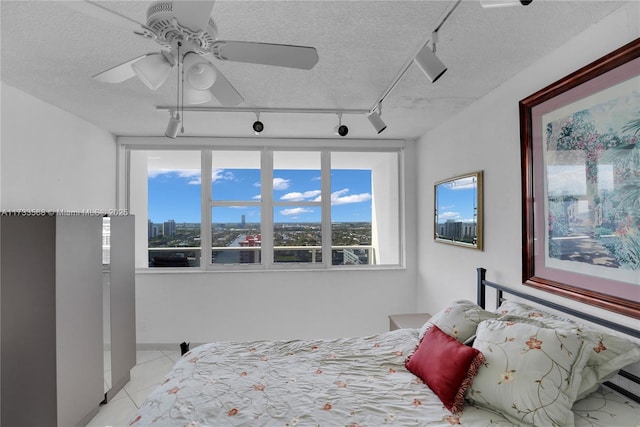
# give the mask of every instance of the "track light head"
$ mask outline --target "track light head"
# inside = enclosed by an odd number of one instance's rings
[[[171,111],[171,116],[169,121],[164,135],[170,138],[175,139],[178,133],[179,127],[181,123],[180,117],[179,113],[175,114],[175,116],[173,111]]]
[[[349,131],[348,127],[345,125],[337,125],[334,129],[335,136],[336,135],[338,135],[343,137],[347,135]]]
[[[370,112],[367,116],[368,119],[378,134],[379,134],[385,130],[387,126],[382,119],[380,114],[379,112],[374,110]],[[377,108],[380,109],[380,107]]]
[[[254,131],[255,134],[258,135],[264,130],[264,125],[260,120],[260,113],[258,112],[256,112],[256,121],[253,123],[252,127]]]
[[[342,111],[337,113],[339,121],[338,123],[339,124],[334,127],[334,134],[337,135],[344,137],[348,134],[349,130],[347,126],[342,124]]]
[[[529,5],[534,0],[481,0],[480,2],[483,8],[505,7],[510,6],[516,6],[520,5],[525,6]]]
[[[436,55],[428,44],[426,43],[414,59],[414,61],[430,80],[433,84],[437,80],[447,71],[447,67],[442,62]]]
[[[264,129],[264,125],[261,121],[257,120],[252,125],[254,131],[256,135],[260,134]]]

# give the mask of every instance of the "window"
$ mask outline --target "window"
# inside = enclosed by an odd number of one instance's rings
[[[133,151],[130,160],[130,210],[136,217],[136,267],[200,267],[201,253],[201,151],[181,150]],[[145,247],[146,257],[143,261],[140,253],[140,247]],[[142,227],[141,218],[146,222],[146,227]],[[139,244],[143,237],[145,244]]]
[[[321,171],[321,152],[278,151],[273,153],[273,263],[322,263],[322,236]]]
[[[359,264],[380,265],[393,265],[400,264],[400,239],[399,161],[397,152],[332,152],[331,157],[331,198],[332,254],[332,264],[355,265]]]
[[[203,269],[258,269],[371,267],[380,265],[397,266],[402,264],[401,241],[400,177],[401,151],[395,147],[385,151],[310,149],[298,149],[276,146],[256,148],[225,149],[210,148],[165,150],[129,149],[129,210],[136,215],[137,226],[145,221],[147,226],[144,235],[138,230],[136,241],[137,267],[197,267]]]
[[[212,245],[211,264],[261,264],[261,195],[260,191],[261,169],[261,153],[257,151],[214,151],[211,155],[212,160],[211,175],[211,241]]]

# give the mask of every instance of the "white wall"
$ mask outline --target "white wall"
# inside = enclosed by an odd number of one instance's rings
[[[427,219],[419,223],[418,259],[423,260],[418,266],[417,297],[419,310],[434,312],[454,299],[461,298],[475,300],[475,287],[476,267],[486,267],[489,280],[515,286],[521,291],[552,299],[566,305],[581,306],[574,302],[521,285],[521,200],[519,116],[518,101],[640,36],[640,2],[629,2],[628,4],[522,72],[458,115],[421,138],[418,144],[418,164],[422,165],[418,173],[418,217]],[[484,170],[484,252],[435,243],[433,239],[433,183],[439,180],[477,170]],[[628,318],[587,306],[590,311],[634,327],[638,324]]]
[[[364,335],[388,330],[387,314],[415,311],[415,274],[410,270],[384,270],[386,271],[310,272],[292,271],[288,272],[214,273],[197,272],[176,274],[158,273],[139,273],[136,278],[136,295],[137,343],[173,343],[178,344],[184,340],[192,342],[206,342],[220,340],[286,339]]]
[[[1,83],[1,94],[0,174],[1,190],[0,205],[2,209],[104,209],[115,208],[116,145],[114,135],[73,115],[29,95],[11,86]]]

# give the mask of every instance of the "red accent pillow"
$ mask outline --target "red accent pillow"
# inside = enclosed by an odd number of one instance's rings
[[[466,391],[471,385],[479,367],[484,363],[485,359],[480,351],[472,347],[467,346],[443,332],[435,324],[425,334],[413,354],[408,357],[405,365],[408,370],[421,378],[440,399],[446,408],[455,413],[462,411]]]

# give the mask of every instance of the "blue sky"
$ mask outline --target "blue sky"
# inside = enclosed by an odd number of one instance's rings
[[[177,222],[200,222],[200,174],[198,170],[164,170],[149,172],[148,182],[149,217],[155,224],[171,219]],[[320,172],[312,170],[275,170],[273,183],[274,193],[274,222],[320,222],[321,214],[320,206],[306,205],[302,202],[320,202]],[[332,222],[342,222],[371,221],[371,172],[367,170],[332,170]],[[213,172],[212,192],[215,201],[260,201],[260,171],[253,169],[218,169]],[[243,214],[248,222],[260,222],[260,206],[248,207],[214,207],[212,222],[217,223],[239,223]]]
[[[474,214],[474,202],[476,199],[476,184],[469,178],[455,181],[456,185],[438,185],[437,200],[438,223],[442,223],[451,220],[466,222],[471,222],[475,221]]]

